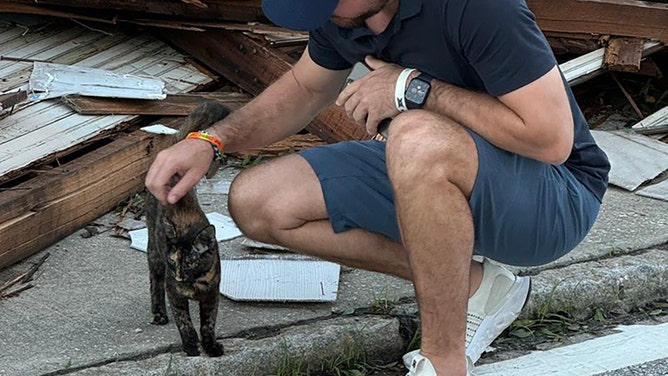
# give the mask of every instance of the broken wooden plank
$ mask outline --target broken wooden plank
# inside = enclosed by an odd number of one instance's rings
[[[165,83],[165,94],[175,94],[196,90],[212,82],[213,78],[186,62],[183,55],[156,38],[145,33],[129,34],[117,32],[113,35],[102,34],[68,22],[51,22],[38,31],[27,31],[11,21],[11,16],[0,14],[0,19],[8,22],[0,22],[0,56],[8,56],[15,59],[49,61],[58,64],[92,67],[112,71],[117,74],[131,74],[141,76],[157,77]],[[27,169],[79,148],[106,133],[117,130],[134,121],[138,117],[129,115],[103,116],[87,116],[79,115],[57,99],[37,102],[23,102],[11,115],[0,117],[0,183],[24,174]],[[33,64],[14,61],[0,61],[0,92],[6,93],[27,87]]]
[[[27,92],[22,90],[16,92],[0,95],[0,111],[4,110],[9,109],[18,104],[27,100]]]
[[[225,30],[211,30],[206,33],[186,32],[170,33],[160,30],[155,31],[183,50],[189,53],[243,89],[254,95],[258,95],[269,85],[290,69],[294,61],[288,56],[239,33]],[[306,128],[327,142],[335,142],[354,139],[366,139],[371,138],[364,129],[351,121],[340,107],[333,105],[319,114]]]
[[[668,132],[668,107],[665,107],[660,110],[648,116],[639,122],[632,126],[633,130],[639,133],[647,135],[652,134],[658,134]]]
[[[33,278],[34,275],[37,271],[50,255],[50,253],[46,252],[37,262],[32,265],[30,269],[26,272],[20,282],[21,283],[25,283],[30,282]]]
[[[154,135],[141,131],[136,131],[130,134],[123,134],[114,141],[60,167],[55,168],[8,190],[0,191],[0,269],[10,265],[43,249],[113,209],[116,205],[144,188],[144,176],[156,153],[172,143],[172,137]],[[174,123],[166,119],[162,122]]]
[[[610,70],[624,72],[638,72],[640,69],[643,52],[644,40],[637,38],[611,38],[606,45],[602,68]]]
[[[102,11],[112,11],[115,16],[122,15],[126,13],[131,15],[140,13],[157,17],[173,18],[173,17],[210,20],[221,20],[245,22],[250,21],[266,21],[261,6],[261,0],[208,0],[204,2],[206,7],[196,5],[181,1],[147,0],[143,1],[129,0],[39,0],[37,8],[45,10],[53,9],[57,6],[64,11],[80,14],[86,10],[90,14]],[[35,0],[10,0],[17,5],[32,5],[36,4]],[[5,7],[13,4],[0,5],[0,11]]]
[[[572,87],[605,72],[603,68],[603,60],[605,52],[605,48],[602,48],[560,64],[560,67],[566,79]],[[643,50],[643,56],[646,56],[664,48],[664,47],[660,42],[654,41],[648,41],[644,43]]]
[[[543,32],[561,32],[624,36],[657,40],[668,42],[668,3],[663,3],[643,1],[615,0],[526,0],[530,10],[535,14],[538,25]]]
[[[602,47],[601,38],[591,34],[568,33],[550,32],[544,32],[545,35],[555,55],[562,55],[567,54],[578,55],[583,55]]]
[[[26,1],[26,4],[22,4],[3,2],[0,3],[0,13],[12,13],[36,15],[74,19],[90,21],[109,24],[114,24],[115,20],[112,18],[100,18],[82,14],[75,12],[42,7],[32,5],[35,1]]]
[[[327,143],[316,135],[310,134],[297,134],[275,143],[259,149],[254,149],[232,154],[233,156],[244,157],[255,157],[259,156],[268,157],[276,157],[306,149],[316,146],[324,145]]]
[[[210,92],[208,93],[196,93],[167,95],[166,99],[158,101],[102,98],[88,97],[74,95],[70,95],[63,97],[63,102],[78,113],[84,115],[146,115],[169,116],[185,116],[189,114],[201,103],[208,100],[214,100],[225,105],[234,110],[246,103],[251,99],[246,95],[241,93],[227,92]]]

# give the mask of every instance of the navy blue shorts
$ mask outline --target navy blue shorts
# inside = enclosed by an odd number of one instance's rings
[[[509,265],[530,266],[546,264],[566,254],[580,242],[590,230],[599,212],[600,204],[596,197],[575,178],[563,165],[555,166],[517,155],[495,147],[474,132],[470,132],[476,144],[479,157],[479,169],[469,203],[472,211],[475,235],[474,253]],[[401,242],[396,216],[392,189],[387,175],[385,159],[385,142],[370,140],[344,142],[307,149],[299,153],[311,164],[319,179],[333,230],[337,233],[352,229],[361,229],[385,235],[397,242]]]

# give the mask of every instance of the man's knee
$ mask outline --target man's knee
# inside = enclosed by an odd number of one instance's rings
[[[231,185],[228,197],[228,210],[235,223],[242,232],[248,237],[257,240],[267,241],[269,220],[265,206],[268,202],[265,191],[262,188],[262,183],[256,181],[257,175],[255,174],[254,167],[241,172],[236,176]]]
[[[475,143],[472,137],[464,127],[445,117],[425,111],[414,110],[402,113],[395,118],[390,126],[387,144],[387,161],[390,174],[393,179],[403,179],[408,182],[433,178],[435,183],[446,181],[470,181],[477,171],[477,153]]]

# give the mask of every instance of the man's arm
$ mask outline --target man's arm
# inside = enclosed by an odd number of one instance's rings
[[[543,76],[524,86],[497,98],[485,93],[476,92],[433,79],[431,92],[423,109],[441,114],[474,131],[499,148],[521,155],[548,163],[559,164],[567,159],[572,149],[574,128],[571,110],[564,84],[556,66]],[[393,97],[395,83],[399,74],[403,68],[368,56],[365,62],[374,70],[347,87],[341,92],[337,100],[337,104],[344,107],[348,115],[360,125],[365,125],[370,134],[375,134],[377,126],[381,119],[395,116],[399,113],[394,104]],[[416,70],[409,79],[420,75]]]
[[[551,164],[561,164],[569,157],[573,144],[574,128],[570,104],[557,65],[546,74],[534,81],[509,93],[502,95],[498,99],[487,94],[475,92],[435,80],[432,84],[432,89],[424,109],[442,114],[471,129],[496,146],[505,150]]]
[[[294,67],[275,82],[253,100],[245,106],[234,112],[208,130],[222,141],[227,152],[236,152],[268,145],[294,134],[302,129],[323,109],[334,101],[350,70],[336,71],[328,70],[316,64],[310,57],[307,49]]]
[[[225,152],[234,152],[267,145],[293,134],[304,128],[321,110],[333,102],[349,71],[331,71],[316,65],[306,50],[294,67],[272,84],[262,93],[242,108],[207,130],[222,141]],[[186,139],[159,153],[148,171],[145,182],[147,189],[162,203],[175,203],[201,179],[209,168],[213,155],[212,147],[205,141]],[[181,180],[173,187],[169,186],[170,178],[177,174]]]

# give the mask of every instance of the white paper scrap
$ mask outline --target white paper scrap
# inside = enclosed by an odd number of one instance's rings
[[[253,258],[255,259],[234,259],[221,261],[221,277],[220,290],[221,294],[233,300],[242,301],[263,301],[286,302],[290,301],[313,302],[330,302],[336,300],[338,291],[340,266],[334,263],[323,261],[280,259],[275,258],[265,259]]]
[[[214,225],[216,232],[216,237],[217,241],[223,241],[233,239],[243,235],[234,222],[231,217],[216,212],[212,212],[207,214],[206,215],[212,225]]]
[[[142,130],[149,133],[170,135],[178,133],[178,130],[171,128],[161,124],[154,124],[152,125],[140,128]]]
[[[142,229],[129,231],[128,233],[130,237],[131,241],[130,247],[140,251],[147,252],[148,238],[148,230],[145,228]]]
[[[243,235],[231,218],[217,212],[207,213],[206,215],[210,222],[215,227],[216,239],[218,242],[232,239]],[[141,251],[146,252],[148,243],[148,230],[145,228],[137,230],[133,230],[128,233],[130,237],[131,241],[130,247]]]

